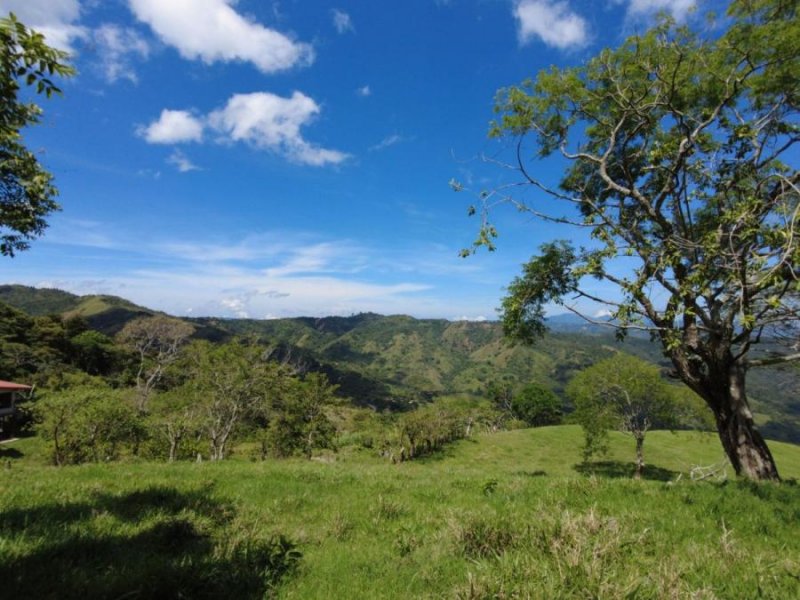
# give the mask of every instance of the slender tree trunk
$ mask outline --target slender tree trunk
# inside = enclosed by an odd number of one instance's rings
[[[171,463],[175,461],[177,455],[178,441],[175,437],[170,440],[169,455],[169,462]]]
[[[635,436],[636,446],[636,470],[634,476],[635,479],[641,479],[643,475],[645,466],[643,450],[644,436]]]

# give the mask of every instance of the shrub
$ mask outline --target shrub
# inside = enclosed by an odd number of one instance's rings
[[[524,387],[521,392],[514,396],[511,403],[512,412],[515,417],[534,427],[560,424],[562,417],[562,411],[561,400],[552,390],[540,384],[532,383]]]

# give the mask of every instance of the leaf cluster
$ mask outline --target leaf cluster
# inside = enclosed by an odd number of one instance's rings
[[[12,14],[0,20],[0,255],[14,256],[15,252],[27,249],[30,240],[41,234],[46,226],[45,217],[60,207],[54,199],[58,192],[52,182],[52,175],[43,168],[33,153],[24,146],[21,137],[21,130],[40,121],[42,110],[36,103],[23,101],[20,97],[23,86],[32,88],[34,92],[50,97],[61,92],[52,78],[72,76],[76,71],[67,63],[67,54],[46,44],[43,35],[28,28]]]

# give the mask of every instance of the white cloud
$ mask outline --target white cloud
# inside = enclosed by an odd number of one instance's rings
[[[265,274],[269,277],[283,277],[304,274],[316,274],[336,272],[357,272],[362,264],[359,255],[363,250],[346,242],[333,243],[325,242],[294,248],[287,257],[280,265],[266,269]]]
[[[347,13],[338,9],[332,9],[332,15],[333,25],[339,34],[343,34],[349,32],[355,32],[355,30],[350,15]]]
[[[357,88],[356,92],[359,96],[366,97],[370,96],[372,92],[370,86],[368,85],[364,85],[364,86]]]
[[[167,163],[175,166],[179,172],[184,173],[201,170],[198,166],[193,163],[184,153],[177,149],[167,158]]]
[[[232,7],[234,0],[129,0],[130,8],[139,20],[148,24],[164,43],[174,46],[185,59],[199,59],[206,63],[237,61],[250,62],[265,74],[313,63],[314,53],[311,45],[296,42],[285,35],[262,25],[237,13]]]
[[[202,138],[204,125],[200,120],[187,111],[163,109],[158,120],[145,127],[139,127],[136,132],[150,144],[171,144],[187,142],[199,142]]]
[[[630,0],[628,10],[628,14],[633,17],[650,16],[658,12],[668,12],[678,21],[682,21],[686,19],[691,10],[695,8],[696,4],[696,0]]]
[[[81,8],[78,0],[1,0],[0,5],[0,13],[6,14],[12,12],[26,25],[38,31],[44,35],[48,44],[70,52],[74,52],[73,43],[86,37],[87,33],[85,28],[76,24],[80,17]]]
[[[406,246],[389,249],[311,232],[271,230],[223,239],[205,231],[194,238],[179,238],[154,231],[143,237],[106,223],[84,222],[62,218],[56,219],[48,236],[41,241],[42,249],[57,253],[62,258],[50,262],[48,266],[28,276],[21,270],[15,278],[28,285],[48,280],[53,286],[78,293],[110,293],[124,296],[139,304],[172,313],[185,314],[190,306],[193,315],[272,317],[346,315],[363,311],[448,318],[461,314],[474,321],[492,313],[500,287],[508,275],[498,274],[496,261],[485,274],[480,265],[463,263],[453,247],[409,242]],[[479,291],[489,285],[490,291]]]
[[[400,134],[393,134],[386,137],[377,144],[369,148],[369,152],[379,151],[388,148],[406,140]]]
[[[104,24],[93,31],[93,38],[98,47],[103,73],[106,79],[111,83],[121,79],[126,79],[137,84],[138,78],[131,64],[133,56],[143,59],[148,58],[150,51],[149,45],[135,30],[111,24]]]
[[[233,95],[224,108],[211,113],[208,118],[209,125],[221,135],[224,141],[244,142],[258,148],[274,152],[298,163],[319,166],[339,163],[348,158],[347,154],[338,151],[318,147],[307,142],[302,136],[300,129],[309,123],[320,112],[320,108],[312,98],[296,91],[289,99],[266,92]]]
[[[518,23],[518,37],[521,44],[526,44],[534,39],[538,39],[550,46],[563,50],[584,47],[589,41],[589,31],[587,21],[570,9],[568,3],[563,1],[543,0],[519,0],[514,7],[514,15]]]

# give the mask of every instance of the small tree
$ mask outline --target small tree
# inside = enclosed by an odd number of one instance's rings
[[[306,375],[304,380],[285,379],[280,393],[271,393],[269,409],[269,421],[263,439],[267,452],[279,457],[284,457],[299,453],[310,459],[315,449],[334,447],[336,428],[326,414],[326,410],[338,401],[336,394],[337,386],[331,385],[324,374],[312,372]]]
[[[151,400],[151,410],[149,416],[149,423],[155,437],[167,445],[168,462],[173,462],[178,459],[187,439],[195,438],[199,434],[201,425],[200,416],[202,406],[196,393],[187,386],[154,395]]]
[[[195,329],[192,326],[180,320],[160,315],[138,318],[127,323],[117,336],[117,340],[124,346],[135,353],[137,360],[135,381],[137,390],[137,407],[140,412],[146,412],[149,397],[163,377],[167,368],[178,360],[181,349]]]
[[[631,435],[636,441],[636,466],[635,477],[640,479],[645,466],[643,449],[646,434],[654,426],[671,426],[676,423],[677,407],[669,385],[661,377],[658,367],[627,354],[619,353],[612,357],[599,362],[576,375],[568,384],[567,393],[576,406],[575,415],[585,434],[584,458],[588,460],[594,453],[605,451],[608,430],[615,429]]]
[[[0,20],[0,120],[0,255],[14,256],[15,252],[27,249],[31,240],[41,235],[47,225],[45,217],[60,208],[54,199],[58,192],[52,182],[52,175],[43,168],[35,156],[21,141],[21,130],[39,122],[42,110],[36,103],[20,101],[21,83],[48,97],[61,92],[50,77],[69,77],[76,71],[66,63],[67,54],[46,44],[43,35],[29,29],[11,14]]]
[[[122,446],[140,439],[142,424],[124,390],[113,390],[98,382],[99,384],[46,393],[34,406],[34,415],[39,422],[38,431],[45,440],[52,442],[52,456],[55,465],[76,464],[88,461],[104,461],[116,459]]]
[[[223,460],[226,456],[229,442],[246,417],[250,415],[261,403],[280,369],[279,364],[267,361],[263,347],[253,344],[247,344],[240,340],[224,344],[213,345],[206,341],[196,341],[187,348],[187,367],[189,378],[187,385],[197,400],[200,422],[207,435],[212,460]]]

